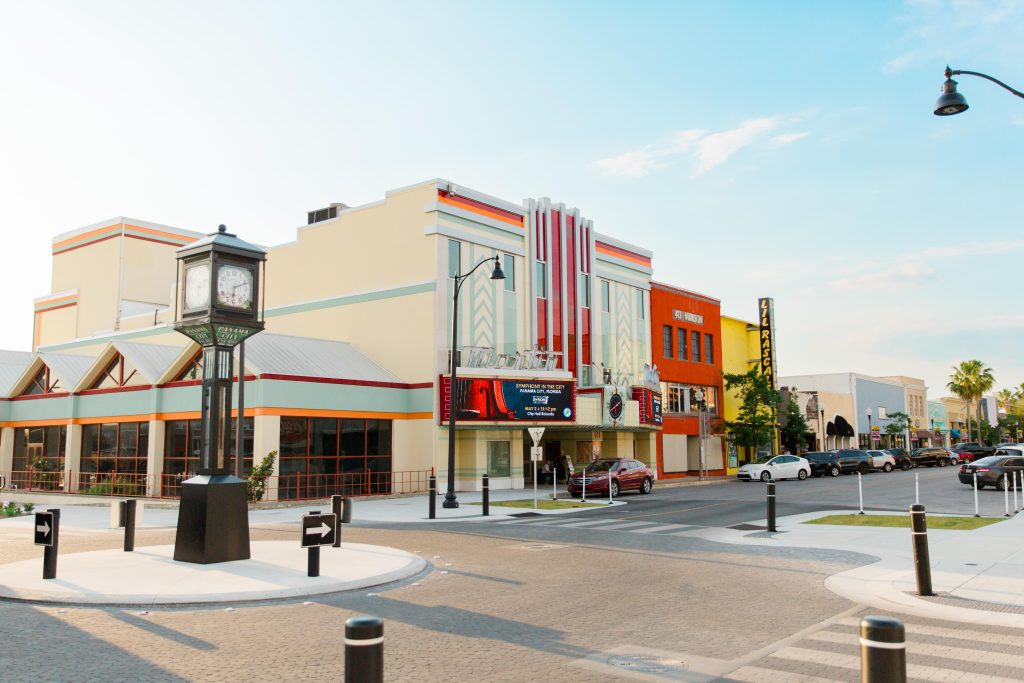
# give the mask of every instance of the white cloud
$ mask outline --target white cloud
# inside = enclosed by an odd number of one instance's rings
[[[802,139],[808,136],[809,132],[796,132],[792,133],[788,133],[775,136],[770,139],[770,144],[776,147],[782,147]]]
[[[622,177],[641,177],[669,166],[674,159],[688,158],[692,160],[691,172],[695,176],[699,176],[726,162],[741,150],[762,141],[773,131],[781,127],[786,121],[779,115],[748,120],[731,129],[715,132],[698,129],[686,129],[673,132],[662,141],[595,162],[596,168],[604,175]],[[781,147],[807,136],[807,132],[794,132],[777,135],[768,142],[773,147]]]

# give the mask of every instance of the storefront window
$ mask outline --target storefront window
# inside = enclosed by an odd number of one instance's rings
[[[92,424],[84,425],[82,432],[80,492],[87,494],[143,495],[146,491],[146,480],[148,457],[148,422],[127,422],[123,423]]]
[[[283,499],[299,499],[330,496],[335,494],[354,495],[391,492],[391,420],[379,420],[289,417],[282,417],[280,439],[280,466],[279,497]]]
[[[56,425],[43,427],[23,428],[15,428],[14,433],[12,472],[12,483],[20,487],[49,490],[56,490],[62,488],[66,440],[66,426]]]
[[[490,477],[511,477],[510,442],[506,441],[487,441],[488,473]]]

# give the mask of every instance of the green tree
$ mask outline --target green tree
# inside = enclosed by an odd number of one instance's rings
[[[889,421],[884,428],[885,433],[893,437],[893,444],[897,436],[904,436],[909,429],[912,422],[911,417],[907,414],[901,411],[897,411],[888,414],[887,418]],[[906,446],[909,448],[909,444]]]
[[[791,452],[795,454],[800,452],[806,444],[806,436],[811,433],[803,412],[800,408],[794,394],[788,394],[788,400],[783,401],[779,414],[781,440]]]
[[[994,426],[990,424],[986,419],[982,418],[978,420],[979,442],[989,445],[994,445],[1001,441],[1002,426],[1003,420],[1000,420],[998,425]]]
[[[267,485],[268,478],[272,475],[275,460],[278,453],[276,450],[268,453],[261,461],[258,465],[254,466],[252,472],[246,481],[248,498],[249,503],[260,502],[265,494]]]
[[[957,396],[968,403],[974,402],[977,419],[980,423],[980,406],[978,402],[982,395],[993,387],[995,380],[991,369],[987,367],[980,360],[967,360],[953,367],[953,372],[947,385],[948,389]],[[968,410],[968,439],[971,433],[970,410]]]
[[[755,366],[745,373],[728,373],[723,376],[726,390],[735,391],[739,405],[737,420],[727,422],[726,426],[738,446],[757,448],[771,444],[775,426],[775,413],[779,400],[779,393],[773,389],[759,367]]]

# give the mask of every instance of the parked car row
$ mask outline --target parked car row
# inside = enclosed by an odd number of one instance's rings
[[[841,449],[806,453],[802,457],[790,455],[765,456],[743,466],[738,470],[737,477],[741,481],[788,479],[793,478],[802,480],[810,476],[829,476],[836,477],[842,474],[860,473],[865,474],[874,471],[890,472],[897,468],[905,471],[918,466],[930,467],[934,466],[943,467],[961,462],[960,454],[939,447],[917,448],[910,452],[897,448],[886,450]]]

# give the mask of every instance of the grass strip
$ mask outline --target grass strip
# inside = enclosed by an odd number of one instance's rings
[[[580,501],[562,500],[538,499],[537,504],[537,509],[543,509],[547,510],[598,507],[602,507],[606,504],[601,504],[585,503]],[[489,502],[492,507],[502,507],[525,508],[534,509],[534,500],[532,499],[521,499],[513,500],[493,501]],[[482,505],[482,502],[471,502],[470,505]]]
[[[886,527],[905,528],[910,528],[910,515],[862,515],[854,513],[847,515],[832,515],[806,521],[805,524]],[[971,530],[1004,521],[1006,518],[927,516],[927,529],[954,530]]]

